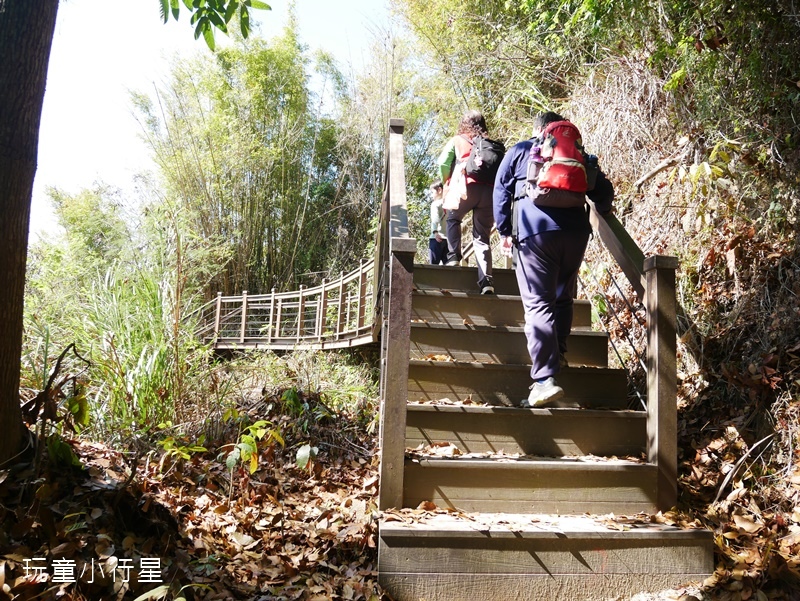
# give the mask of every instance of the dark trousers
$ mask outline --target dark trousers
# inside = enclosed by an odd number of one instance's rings
[[[448,261],[460,261],[462,257],[461,240],[461,224],[464,217],[471,211],[473,220],[472,232],[473,236],[473,246],[478,272],[478,284],[486,277],[492,275],[492,257],[490,243],[491,230],[494,224],[492,193],[493,189],[489,184],[467,184],[467,199],[462,199],[459,209],[447,210],[446,225],[447,240],[449,246]]]
[[[532,363],[531,378],[536,380],[556,375],[559,371],[559,353],[567,352],[566,341],[570,331],[573,317],[573,304],[577,289],[577,278],[589,237],[589,232],[563,230],[543,232],[519,241],[516,274],[524,309],[526,338]]]
[[[442,241],[438,241],[434,238],[429,238],[429,263],[432,265],[447,264],[448,244],[446,238],[442,237]]]

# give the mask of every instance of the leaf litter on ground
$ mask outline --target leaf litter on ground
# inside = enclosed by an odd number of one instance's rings
[[[225,464],[225,452],[212,447],[185,460],[153,452],[139,458],[136,465],[122,453],[99,443],[65,439],[81,462],[82,468],[62,469],[45,459],[37,470],[31,462],[0,473],[0,599],[133,600],[156,599],[239,600],[340,599],[375,601],[389,598],[377,583],[376,558],[378,476],[373,437],[349,424],[345,415],[334,415],[320,421],[283,447],[273,444],[259,449],[258,467],[253,474],[243,462],[231,470]],[[294,451],[312,436],[320,450],[302,469],[296,465]],[[270,417],[291,431],[291,416],[274,415]]]

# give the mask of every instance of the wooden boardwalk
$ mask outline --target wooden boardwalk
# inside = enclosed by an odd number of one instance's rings
[[[359,268],[330,282],[323,282],[318,286],[287,292],[252,295],[223,296],[219,294],[217,298],[200,308],[198,336],[202,341],[212,343],[217,350],[248,349],[292,350],[301,349],[330,349],[351,347],[375,342],[377,338],[375,303],[375,259],[361,262]]]

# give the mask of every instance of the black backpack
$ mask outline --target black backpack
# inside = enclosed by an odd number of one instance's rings
[[[472,148],[466,163],[466,174],[478,182],[487,183],[493,183],[500,164],[504,156],[506,150],[503,143],[476,135],[472,141]]]

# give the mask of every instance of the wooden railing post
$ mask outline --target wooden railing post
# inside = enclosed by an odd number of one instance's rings
[[[410,356],[410,340],[413,280],[413,263],[417,241],[407,238],[393,241],[395,247],[399,246],[404,250],[393,250],[389,262],[388,284],[390,292],[382,336],[386,356],[382,366],[385,373],[381,403],[381,464],[380,509],[403,506],[403,476],[405,453],[405,430],[408,393],[408,368]]]
[[[318,303],[318,311],[316,323],[316,335],[318,340],[322,341],[327,321],[326,317],[327,309],[327,290],[326,286],[327,284],[326,279],[322,278],[320,297]]]
[[[372,335],[374,342],[379,340],[383,320],[382,316],[383,306],[382,294],[385,289],[384,281],[385,265],[386,258],[381,243],[381,235],[382,226],[379,225],[376,237],[376,247],[374,253],[372,276],[373,287],[372,288],[372,307],[373,311],[372,322]]]
[[[339,339],[344,329],[343,321],[344,317],[344,272],[342,271],[339,278],[339,289],[338,308],[336,328],[336,339]]]
[[[356,329],[360,332],[364,325],[365,315],[365,309],[366,305],[365,301],[366,291],[366,279],[364,269],[364,259],[361,259],[359,263],[359,273],[358,286],[359,292],[357,310],[357,324]]]
[[[365,283],[364,302],[365,326],[364,331],[374,334],[374,323],[376,319],[376,313],[374,305],[375,299],[375,292],[376,282],[374,279],[373,259],[369,259],[365,261],[364,270]],[[373,337],[373,342],[377,341],[377,337]]]
[[[352,319],[352,300],[353,294],[351,290],[350,281],[346,288],[346,299],[345,303],[346,307],[345,318],[345,332],[350,331],[350,326]]]
[[[677,500],[677,379],[676,334],[677,323],[676,310],[676,282],[675,273],[679,265],[678,258],[667,256],[651,256],[644,260],[646,283],[645,303],[647,314],[647,336],[648,388],[647,395],[648,461],[658,466],[657,503],[659,510],[665,511],[674,506]]]
[[[304,312],[305,308],[304,303],[304,285],[301,284],[299,288],[298,309],[297,317],[297,321],[296,342],[299,343],[301,339],[303,329],[304,319]]]
[[[247,306],[247,292],[245,289],[242,293],[242,313],[241,318],[240,339],[240,343],[244,343],[246,332]]]
[[[282,297],[277,299],[276,322],[276,338],[281,338],[282,334],[283,305],[283,301]]]
[[[222,292],[221,291],[217,293],[214,326],[213,333],[214,341],[219,337],[219,334],[221,319]]]
[[[274,286],[271,290],[270,302],[269,317],[267,331],[267,343],[270,343],[273,337],[273,322],[277,324],[276,320],[275,295],[275,289]]]
[[[382,252],[388,264],[388,281],[383,284],[389,288],[388,303],[383,312],[382,351],[382,368],[380,423],[380,480],[379,509],[403,506],[406,414],[408,397],[408,380],[413,280],[413,262],[416,249],[416,240],[409,238],[404,167],[403,136],[404,120],[392,119],[390,123],[389,146],[387,156],[387,179],[383,203],[382,214],[388,217],[388,229]]]

